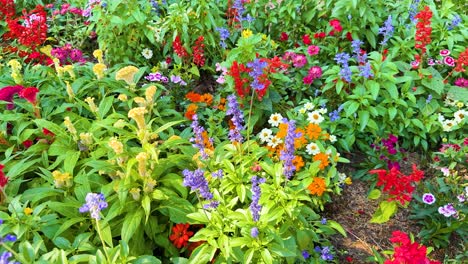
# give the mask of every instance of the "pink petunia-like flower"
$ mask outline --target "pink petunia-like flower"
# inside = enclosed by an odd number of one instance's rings
[[[307,60],[305,56],[300,54],[295,54],[297,55],[293,57],[293,63],[294,67],[299,68],[301,68],[306,64]]]
[[[320,78],[322,75],[322,71],[321,67],[317,66],[314,66],[309,69],[308,75],[315,79]]]
[[[40,90],[35,87],[30,87],[22,89],[19,93],[18,93],[20,97],[25,99],[34,105],[37,103],[37,94],[39,91]]]
[[[0,89],[0,100],[3,101],[5,101],[11,103],[7,105],[7,109],[11,111],[14,107],[13,100],[14,95],[18,93],[22,90],[24,89],[24,87],[20,85],[15,85],[17,86],[7,86]]]
[[[309,75],[303,78],[304,85],[305,84],[312,84],[312,83],[314,79],[312,76]]]
[[[429,58],[427,62],[429,66],[432,66],[436,64],[434,60],[435,59]]]
[[[450,202],[448,205],[442,206],[438,208],[438,212],[446,217],[455,216],[456,218],[457,212],[457,211]]]
[[[446,58],[445,56],[443,60],[444,64],[445,64],[449,66],[454,67],[455,65],[455,60],[450,56],[446,56]]]
[[[444,57],[450,55],[450,50],[444,49],[445,50],[441,50],[439,53],[440,55]]]
[[[317,55],[319,53],[320,49],[320,47],[313,45],[312,45],[308,47],[307,51],[310,56]]]
[[[418,62],[420,61],[414,60],[416,61],[412,61],[411,64],[412,68],[414,69],[418,68],[420,63]]]
[[[424,193],[422,197],[422,201],[426,204],[430,205],[434,203],[436,200],[433,194],[429,193]]]

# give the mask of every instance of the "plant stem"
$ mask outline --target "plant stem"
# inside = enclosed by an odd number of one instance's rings
[[[103,246],[103,248],[106,258],[108,262],[108,263],[112,263],[110,258],[107,252],[104,240],[103,239],[99,223],[99,221],[100,220],[96,219],[96,227],[98,234],[99,237]]]

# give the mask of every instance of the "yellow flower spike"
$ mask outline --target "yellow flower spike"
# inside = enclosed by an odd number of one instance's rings
[[[23,211],[25,215],[31,215],[33,213],[33,209],[29,208],[31,207],[25,207]]]
[[[74,72],[74,66],[72,65],[67,65],[63,67],[64,71],[65,71],[69,74],[72,79],[75,79],[76,76]]]
[[[98,49],[93,51],[93,56],[97,59],[100,64],[101,64],[105,63],[103,61],[103,54],[102,50]]]
[[[140,70],[137,67],[133,66],[127,66],[117,71],[116,74],[115,79],[118,80],[124,80],[127,84],[131,86],[135,84],[134,82],[134,78],[135,74]]]
[[[142,191],[138,188],[131,188],[133,189],[129,189],[131,190],[129,191],[132,196],[133,199],[137,201],[140,200],[140,191]]]
[[[88,146],[92,145],[93,141],[92,134],[90,133],[80,133],[79,138],[80,136],[81,143],[87,146]]]
[[[123,145],[117,138],[113,137],[109,140],[108,144],[114,151],[117,154],[122,154],[123,152]]]
[[[94,101],[94,97],[88,97],[84,100],[89,106],[91,111],[95,113],[99,110],[98,109]]]
[[[107,67],[105,64],[101,63],[98,63],[93,66],[93,72],[96,76],[98,80],[103,78],[104,77],[104,73],[107,69]]]
[[[64,124],[69,132],[74,135],[75,138],[77,132],[72,122],[71,121],[69,116],[66,116],[64,119]]]
[[[144,186],[144,191],[145,193],[149,193],[153,191],[155,186],[156,186],[157,183],[155,179],[149,178],[146,183],[145,188]]]
[[[14,80],[16,84],[21,84],[23,80],[21,73],[22,66],[21,65],[17,60],[13,59],[9,61],[8,64],[11,68],[11,76]]]
[[[128,117],[134,119],[136,122],[139,129],[139,130],[143,130],[145,129],[145,125],[144,114],[146,114],[148,111],[144,108],[146,107],[138,107],[131,109],[128,113]]]
[[[126,94],[119,94],[118,99],[119,100],[123,102],[125,102],[129,99],[128,98]]]
[[[145,92],[146,101],[149,103],[151,103],[153,100],[153,98],[156,92],[156,86],[152,85],[148,87]]]
[[[140,97],[135,97],[134,100],[134,102],[138,104],[140,107],[144,107],[148,104],[145,103],[147,102],[144,98]]]
[[[66,85],[66,90],[70,100],[73,100],[75,95],[74,94],[73,90],[69,82],[67,81],[65,81]]]
[[[147,173],[146,172],[146,163],[148,159],[148,157],[147,153],[143,152],[141,152],[136,156],[136,160],[138,161],[138,170],[141,177],[145,177]]]
[[[52,172],[52,175],[54,179],[54,183],[56,188],[69,187],[73,186],[72,185],[72,178],[70,174],[68,172],[62,173],[60,171],[54,170],[56,171]]]
[[[40,51],[41,52],[49,57],[52,57],[51,53],[52,49],[52,46],[51,45],[47,45],[45,46],[44,46],[39,49]]]
[[[241,32],[243,33],[241,33],[243,38],[247,38],[253,35],[253,33],[250,29],[246,29]]]

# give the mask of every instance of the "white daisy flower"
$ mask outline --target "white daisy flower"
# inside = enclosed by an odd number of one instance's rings
[[[308,114],[308,116],[307,120],[311,123],[316,124],[320,124],[324,119],[320,112],[316,110]]]
[[[281,139],[275,136],[273,136],[269,138],[269,141],[267,141],[267,145],[273,148],[275,148],[284,141],[281,140]]]
[[[272,131],[270,129],[266,128],[265,128],[259,133],[259,137],[262,143],[264,143],[268,141],[269,141],[270,138],[272,134]]]
[[[454,120],[446,120],[442,122],[443,130],[443,131],[447,132],[451,131],[453,127],[456,124],[452,121]]]
[[[326,114],[327,113],[327,109],[325,108],[320,108],[318,111],[322,114]]]
[[[468,111],[464,110],[459,110],[454,113],[454,122],[458,124],[459,123],[463,121],[468,115]]]
[[[313,103],[309,102],[304,105],[304,109],[310,111],[308,110],[313,110],[315,106]]]
[[[281,114],[277,113],[271,115],[269,120],[268,123],[272,125],[270,126],[277,127],[281,123],[283,118]]]
[[[334,135],[330,135],[329,138],[330,142],[334,143],[335,142],[337,141],[337,137]]]
[[[321,152],[320,151],[318,144],[317,146],[317,144],[312,142],[313,143],[309,143],[306,147],[306,152],[310,155],[315,155]]]
[[[143,57],[145,57],[147,59],[151,59],[153,55],[153,54],[152,50],[151,50],[147,48],[146,48],[144,49],[143,49],[142,53],[141,53]]]

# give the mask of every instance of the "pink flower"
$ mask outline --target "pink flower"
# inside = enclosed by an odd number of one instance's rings
[[[435,65],[435,63],[434,59],[430,58],[429,58],[427,63],[428,63],[429,66],[431,66]]]
[[[446,56],[445,58],[444,56],[443,62],[447,65],[453,67],[455,66],[455,61],[452,57],[448,56]]]
[[[416,61],[412,61],[411,64],[412,68],[414,69],[418,68],[419,64],[419,61],[415,60]]]
[[[303,67],[305,65],[307,61],[305,56],[303,55],[297,54],[297,55],[293,57],[293,63],[294,67],[299,68]]]
[[[446,49],[442,50],[441,50],[439,54],[442,56],[445,56],[443,57],[450,55],[450,51]]]
[[[13,109],[14,105],[12,104],[14,95],[20,92],[24,87],[19,85],[15,85],[17,86],[7,86],[0,89],[0,100],[9,102],[11,103],[7,105],[7,109],[9,110]]]
[[[19,94],[20,97],[25,99],[34,105],[37,103],[37,97],[36,99],[37,93],[40,91],[35,87],[27,87],[29,88],[25,88],[20,91]]]
[[[317,66],[314,66],[309,69],[308,76],[310,76],[314,79],[319,78],[322,76],[322,71],[321,67]]]
[[[334,29],[334,31],[341,32],[343,30],[339,20],[338,19],[334,19],[329,22],[330,26],[332,26]]]
[[[304,85],[305,84],[312,84],[312,83],[314,79],[312,76],[309,75],[303,78]]]
[[[465,88],[468,87],[468,79],[463,78],[459,78],[453,83],[457,86]]]
[[[313,45],[312,45],[308,47],[307,51],[310,56],[317,55],[319,53],[320,49],[320,47]]]

